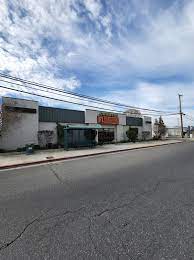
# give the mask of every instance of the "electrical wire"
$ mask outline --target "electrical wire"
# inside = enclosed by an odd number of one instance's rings
[[[142,116],[166,116],[177,115],[177,113],[161,114],[162,113],[158,114],[153,114],[153,111],[152,114],[148,114],[148,113],[145,114],[141,113]],[[38,88],[31,87],[31,89],[32,89],[48,93],[53,93],[51,94],[59,95],[56,90],[54,93],[54,91],[38,89]],[[22,87],[29,88],[29,86],[23,85],[17,83],[13,83],[3,79],[4,80],[0,79],[1,81],[12,84],[18,86]],[[100,107],[92,106],[86,105],[88,104],[83,104],[83,106],[93,107],[94,108],[99,108],[100,110]],[[70,96],[70,98],[75,99],[76,99],[80,100],[81,98],[74,97]],[[108,108],[107,108],[104,110],[107,110],[116,111]],[[137,115],[137,113],[133,112],[135,113],[131,113],[131,115]],[[117,112],[123,112],[121,113],[125,112],[120,110],[119,111],[117,109]],[[66,97],[66,93],[65,95],[62,95],[63,93],[61,94],[60,92],[60,96],[61,95]],[[75,104],[82,105],[79,103],[75,103],[77,102],[73,103]],[[69,102],[65,100],[64,100],[64,102]],[[20,91],[18,90],[17,90],[18,92]],[[15,88],[14,90],[16,91]],[[84,101],[86,101],[85,99]]]
[[[194,122],[194,117],[190,116],[186,114],[184,115],[187,119],[188,120],[192,122]]]
[[[18,81],[24,83],[24,84],[33,85],[43,88],[56,91],[58,92],[67,94],[81,98],[87,99],[90,100],[95,101],[95,103],[98,102],[109,104],[115,106],[129,108],[137,109],[145,111],[155,112],[164,113],[162,114],[168,113],[172,113],[172,111],[164,111],[152,109],[145,108],[133,106],[131,106],[124,104],[114,102],[93,97],[81,94],[77,94],[79,93],[63,90],[57,89],[47,85],[25,80],[20,78],[11,76],[1,73],[0,72],[0,76],[3,78],[7,78],[11,80]],[[10,84],[14,84],[14,82],[9,82]]]
[[[58,90],[49,90],[48,88],[48,90],[37,88],[31,87],[26,85],[22,85],[17,83],[8,81],[3,79],[0,79],[0,81],[14,85],[22,87],[35,89],[39,91],[44,91],[46,93],[50,93],[59,95],[70,98],[79,100],[83,101],[82,100],[86,102],[86,101],[88,102],[89,100],[86,100],[80,97],[76,97],[75,95],[75,97],[71,94],[67,94],[62,92],[62,93]],[[93,103],[100,103],[97,101],[95,102]],[[102,103],[103,105],[102,101],[100,104]],[[60,93],[57,93],[58,92]]]
[[[80,106],[84,106],[86,107],[98,109],[101,111],[103,110],[104,111],[109,111],[114,112],[123,113],[123,111],[119,110],[106,109],[90,105],[79,103],[78,103],[71,101],[61,99],[52,97],[50,97],[43,95],[39,94],[26,91],[22,90],[15,89],[10,87],[0,85],[0,88],[2,88],[18,92],[31,95],[43,98],[45,98],[57,101],[70,103],[71,104],[75,104]]]

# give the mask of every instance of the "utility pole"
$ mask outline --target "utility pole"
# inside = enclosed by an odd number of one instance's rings
[[[183,122],[183,116],[182,107],[181,98],[183,95],[182,94],[178,94],[179,98],[179,104],[180,112],[181,126],[181,137],[184,138]]]

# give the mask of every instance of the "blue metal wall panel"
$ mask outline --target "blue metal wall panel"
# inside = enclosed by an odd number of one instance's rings
[[[143,126],[143,119],[142,118],[132,117],[126,117],[126,125],[131,126]]]
[[[77,123],[84,124],[85,122],[85,112],[83,111],[79,111],[73,110],[63,109],[48,107],[39,106],[39,121],[42,122],[47,122],[72,123]]]

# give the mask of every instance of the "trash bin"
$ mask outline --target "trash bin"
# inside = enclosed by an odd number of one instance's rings
[[[32,146],[27,146],[26,149],[26,155],[30,155],[33,154],[34,150]]]

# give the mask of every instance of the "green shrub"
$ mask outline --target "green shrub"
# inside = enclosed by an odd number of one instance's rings
[[[129,128],[126,132],[126,134],[130,142],[136,142],[138,139],[138,128],[133,128],[129,127]]]

